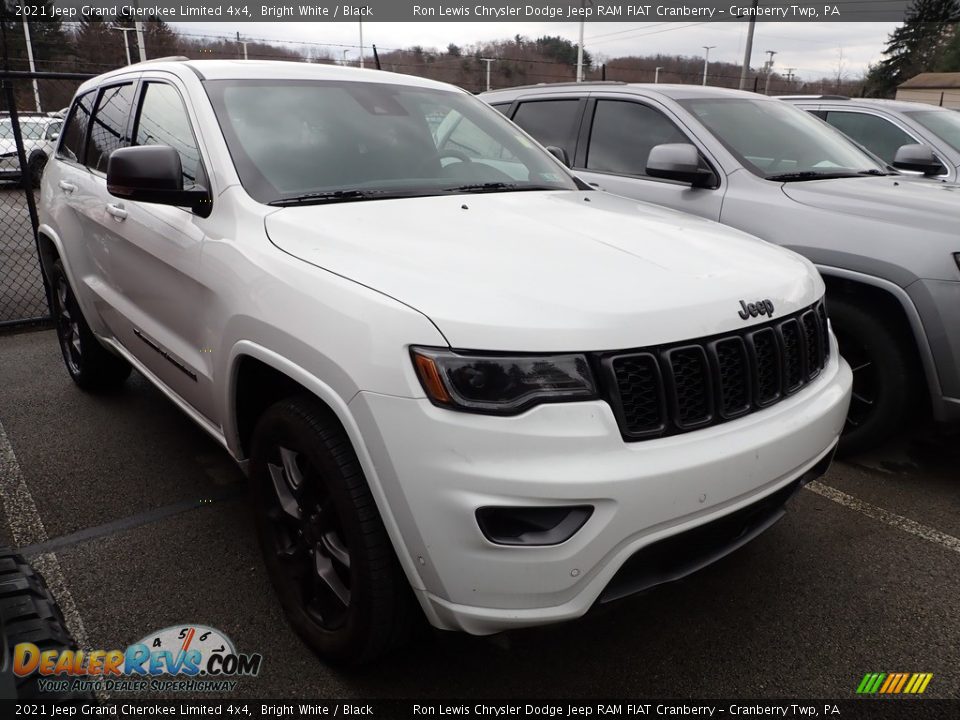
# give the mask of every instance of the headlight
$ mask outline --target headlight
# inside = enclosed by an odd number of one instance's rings
[[[583,400],[597,397],[596,386],[586,357],[582,354],[538,355],[463,354],[435,348],[412,348],[411,353],[418,376],[429,398],[434,404],[451,409],[471,412],[513,415],[539,403]]]

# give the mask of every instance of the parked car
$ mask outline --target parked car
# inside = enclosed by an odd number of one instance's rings
[[[931,167],[923,171],[929,176],[955,183],[960,175],[960,115],[948,109],[927,104],[914,102],[860,98],[856,99],[828,95],[824,96],[785,96],[781,98],[829,123],[890,165],[910,170],[914,167],[910,162],[898,161],[897,153],[905,146],[922,145],[930,152]]]
[[[794,490],[826,470],[846,414],[852,377],[829,332],[821,278],[801,256],[713,222],[593,191],[503,117],[465,91],[429,80],[343,67],[278,62],[186,61],[145,63],[108,73],[81,85],[43,183],[40,236],[42,263],[53,289],[55,321],[67,370],[80,387],[93,391],[118,385],[134,366],[224,446],[248,472],[266,565],[291,624],[327,659],[359,663],[400,643],[416,618],[414,597],[433,626],[479,634],[576,618],[594,605],[686,575],[744,544],[775,522]]]
[[[63,122],[62,118],[50,115],[30,114],[20,113],[18,117],[24,146],[25,156],[30,169],[33,184],[38,187],[45,167],[52,153]],[[0,117],[0,180],[19,181],[21,177],[21,170],[14,135],[12,121],[8,116]]]
[[[852,454],[880,443],[914,416],[915,406],[928,398],[934,418],[947,423],[960,419],[960,186],[898,175],[832,127],[779,100],[744,92],[698,86],[607,83],[540,86],[497,91],[480,96],[567,161],[582,180],[611,193],[653,202],[716,220],[802,253],[814,262],[825,279],[831,318],[844,356],[854,369],[854,391],[841,448]]]

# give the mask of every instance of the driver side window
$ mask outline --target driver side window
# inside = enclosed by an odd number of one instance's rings
[[[613,100],[598,100],[593,118],[586,168],[591,171],[606,172],[621,175],[645,176],[647,160],[652,148],[659,144],[672,143],[689,143],[689,139],[666,117],[659,111],[646,105],[634,102]]]

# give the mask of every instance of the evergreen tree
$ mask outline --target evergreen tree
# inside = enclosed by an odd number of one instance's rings
[[[867,78],[867,93],[874,96],[892,96],[898,85],[919,73],[936,69],[953,35],[954,24],[960,19],[960,0],[915,0],[908,11],[903,25],[897,28],[889,37],[883,59],[869,70]]]

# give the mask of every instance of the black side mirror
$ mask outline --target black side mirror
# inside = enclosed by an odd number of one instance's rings
[[[162,144],[121,148],[113,151],[109,157],[107,171],[107,190],[113,196],[124,199],[189,208],[205,218],[211,211],[211,200],[209,191],[199,186],[184,190],[180,155],[174,148]]]
[[[566,167],[570,167],[569,157],[565,149],[557,146],[546,146],[546,150],[557,159]]]
[[[893,165],[897,169],[921,173],[926,176],[935,176],[944,173],[945,169],[942,164],[936,157],[931,148],[922,144],[907,144],[900,147],[896,152]]]
[[[658,178],[674,180],[689,183],[694,187],[711,187],[715,185],[716,179],[713,172],[701,167],[699,152],[694,145],[686,143],[669,143],[658,145],[652,148],[649,154],[646,167],[647,175]]]

